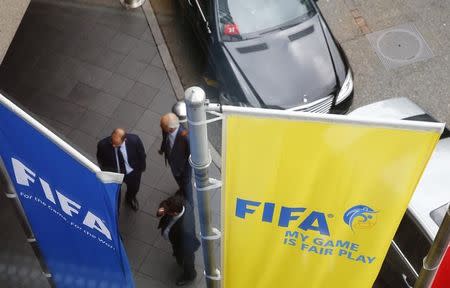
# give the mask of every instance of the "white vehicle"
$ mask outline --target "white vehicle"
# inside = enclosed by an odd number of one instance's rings
[[[445,129],[414,193],[392,243],[377,280],[377,284],[388,288],[413,287],[415,282],[422,267],[423,259],[427,254],[442,222],[450,202],[450,131]],[[407,98],[394,98],[364,106],[353,111],[348,115],[383,119],[397,119],[438,122]]]

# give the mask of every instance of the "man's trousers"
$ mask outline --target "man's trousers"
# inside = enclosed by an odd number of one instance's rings
[[[127,188],[126,194],[125,198],[128,203],[131,203],[132,200],[135,199],[139,189],[140,185],[141,177],[142,173],[138,171],[134,170],[130,173],[125,175],[123,182],[126,184]],[[119,208],[120,206],[121,194],[119,197]]]

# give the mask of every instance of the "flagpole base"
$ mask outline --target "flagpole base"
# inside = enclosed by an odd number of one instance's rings
[[[145,1],[146,0],[120,0],[121,5],[125,8],[128,9],[134,9],[139,7],[143,5]]]

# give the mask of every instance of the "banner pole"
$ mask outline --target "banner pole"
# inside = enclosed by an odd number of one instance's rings
[[[432,284],[437,272],[448,246],[450,245],[450,205],[445,216],[436,236],[433,244],[428,254],[423,261],[423,266],[420,272],[419,277],[415,283],[414,288],[429,288]]]
[[[29,223],[26,217],[16,192],[11,180],[7,172],[2,158],[0,156],[0,188],[4,189],[6,197],[11,200],[13,204],[14,210],[16,214],[24,232],[27,238],[27,241],[31,247],[41,267],[42,272],[47,279],[49,284],[51,288],[56,288],[56,286],[52,279],[52,276],[44,260],[33,232]]]
[[[194,169],[198,207],[201,235],[204,262],[205,266],[205,279],[208,288],[216,288],[220,287],[220,272],[217,268],[214,245],[217,239],[217,230],[212,227],[212,219],[209,193],[208,188],[211,184],[209,177],[208,168],[211,163],[211,158],[208,147],[206,116],[205,104],[206,100],[205,92],[200,87],[191,87],[185,91],[185,98],[187,109],[187,114],[189,133],[190,153],[191,151],[190,161],[191,165]]]

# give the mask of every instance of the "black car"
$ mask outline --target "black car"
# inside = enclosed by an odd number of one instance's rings
[[[271,0],[267,1],[247,0],[178,0],[185,15],[191,24],[208,58],[209,65],[221,88],[220,99],[223,104],[280,109],[288,109],[296,111],[326,112],[346,112],[350,106],[353,96],[353,82],[351,70],[344,52],[334,38],[314,0]]]

